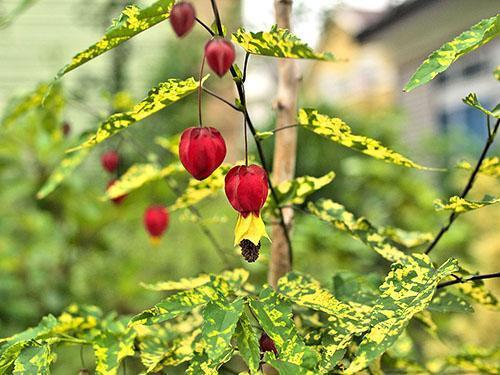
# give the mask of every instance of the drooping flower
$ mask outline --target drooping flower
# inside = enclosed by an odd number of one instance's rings
[[[150,235],[151,241],[154,245],[158,244],[162,236],[167,229],[169,224],[169,214],[167,208],[163,206],[159,205],[154,205],[147,208],[144,214],[144,224],[146,229]]]
[[[216,38],[211,40],[205,45],[205,56],[208,64],[213,71],[220,77],[224,76],[230,68],[234,62],[236,57],[236,54],[234,46],[231,42],[221,37]]]
[[[212,127],[192,127],[187,129],[182,133],[179,145],[179,155],[181,162],[188,172],[195,178],[199,180],[203,180],[212,174],[222,163],[226,155],[226,145],[222,136],[218,130]]]
[[[192,4],[188,2],[181,1],[173,6],[171,10],[169,19],[172,27],[174,31],[178,37],[182,37],[186,35],[193,28],[195,21],[196,13],[194,8]]]
[[[265,204],[269,190],[266,171],[258,165],[251,165],[249,166],[234,166],[228,173],[225,178],[225,193],[231,205],[239,214],[235,230],[235,246],[238,245],[242,248],[242,254],[248,262],[253,262],[257,260],[261,244],[260,240],[263,237],[269,238],[266,231],[265,225],[260,215],[260,211]]]
[[[119,154],[115,151],[111,150],[104,153],[101,157],[101,163],[103,168],[110,173],[113,173],[118,167],[120,159]]]
[[[259,340],[259,345],[261,353],[270,352],[272,351],[275,355],[276,357],[278,356],[278,352],[274,342],[264,331],[261,336]]]

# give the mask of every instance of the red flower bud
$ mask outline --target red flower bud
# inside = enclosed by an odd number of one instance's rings
[[[62,132],[65,137],[68,136],[71,131],[71,124],[70,126],[69,122],[64,122],[61,128]]]
[[[235,166],[228,172],[225,178],[225,192],[228,199],[233,208],[246,218],[251,213],[258,217],[261,209],[265,203],[268,193],[268,184],[266,171],[261,167],[257,165],[251,165],[249,166]]]
[[[169,221],[169,214],[166,208],[162,206],[151,206],[144,212],[144,224],[146,229],[152,238],[157,238],[161,237],[168,227]]]
[[[187,2],[181,1],[173,6],[170,13],[170,17],[169,17],[171,25],[178,37],[182,37],[188,33],[192,28],[194,26],[196,14],[195,15],[195,10],[192,4]]]
[[[101,163],[104,169],[111,173],[115,171],[117,168],[119,164],[119,156],[117,152],[115,151],[109,151],[105,153],[104,153],[101,158]]]
[[[266,333],[262,333],[262,334],[259,340],[260,351],[263,353],[273,351],[276,357],[278,356],[278,352],[274,342]]]
[[[119,196],[111,199],[117,205],[121,204],[123,200],[127,197],[127,194]],[[107,185],[107,189],[108,189],[112,186],[117,182],[117,179],[112,179]]]
[[[207,60],[208,64],[215,73],[221,77],[225,75],[232,65],[235,59],[236,55],[234,46],[231,42],[223,38],[216,38],[209,41],[205,46],[205,56]]]
[[[199,180],[203,180],[212,174],[222,163],[226,155],[226,147],[224,139],[218,130],[212,127],[192,127],[187,129],[182,133],[179,145],[179,156],[183,165],[190,174],[195,178]]]

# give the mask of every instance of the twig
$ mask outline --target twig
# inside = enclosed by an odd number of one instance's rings
[[[197,17],[195,18],[198,23],[204,28],[205,28],[207,32],[209,32],[213,37],[215,34],[207,24],[206,24]]]
[[[445,282],[442,283],[437,286],[437,289],[461,283],[464,283],[477,280],[481,280],[495,278],[499,278],[500,276],[500,272],[488,274],[480,275],[476,275],[469,277],[465,278],[459,277],[454,280],[449,281]]]
[[[500,118],[496,123],[493,131],[489,134],[486,142],[479,159],[464,189],[460,195],[460,198],[465,198],[466,196],[472,188],[475,180],[482,164],[487,154],[489,149],[493,142],[499,127],[500,123]],[[429,254],[437,244],[441,238],[449,229],[455,220],[459,216],[454,210],[449,216],[447,224],[443,226],[434,239],[430,244],[425,251],[425,254]]]
[[[217,94],[214,92],[205,87],[202,87],[203,91],[212,96],[223,102],[235,110],[239,112],[242,112],[240,108],[230,102]]]
[[[205,63],[205,56],[203,53],[202,61],[200,69],[199,77],[198,94],[198,119],[199,123],[198,126],[200,127],[204,126],[202,124],[202,86],[203,74]]]
[[[246,52],[244,62],[243,74],[242,81],[244,82],[246,81],[247,73],[247,69],[250,56],[250,53],[248,52]]]

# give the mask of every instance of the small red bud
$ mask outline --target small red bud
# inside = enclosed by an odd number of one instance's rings
[[[235,166],[228,172],[225,178],[225,192],[228,199],[233,208],[240,213],[243,217],[247,217],[251,213],[258,217],[261,209],[265,203],[268,195],[268,184],[266,171],[261,167],[257,165],[250,165],[248,166]]]
[[[144,216],[144,224],[146,229],[150,235],[153,239],[157,239],[162,236],[168,227],[169,221],[169,214],[166,207],[157,205],[158,206],[151,206],[145,211]]]
[[[199,180],[203,180],[212,174],[222,163],[226,155],[226,145],[222,136],[218,130],[212,127],[192,127],[187,129],[182,133],[179,145],[179,156],[183,165],[190,174],[195,178]]]
[[[191,30],[194,25],[196,15],[195,10],[192,4],[187,2],[182,1],[174,5],[170,13],[170,22],[172,27],[174,31],[178,37],[183,37]]]
[[[119,154],[115,151],[109,151],[105,153],[104,153],[101,158],[101,163],[104,169],[111,173],[115,171],[118,167],[119,163]]]
[[[234,45],[229,41],[221,37],[210,40],[205,46],[205,56],[207,60],[208,64],[215,73],[221,77],[225,75],[232,65],[235,60],[236,55]]]
[[[64,136],[68,136],[71,131],[71,127],[69,123],[68,122],[64,122],[61,128],[62,132]]]
[[[259,340],[260,351],[263,353],[266,352],[271,352],[271,351],[275,354],[276,358],[278,356],[278,352],[274,342],[266,333],[262,333],[262,334]]]
[[[117,205],[121,204],[123,201],[127,196],[127,194],[113,198],[112,199],[113,202]],[[108,189],[112,186],[117,182],[117,179],[112,179],[107,185],[107,189]]]

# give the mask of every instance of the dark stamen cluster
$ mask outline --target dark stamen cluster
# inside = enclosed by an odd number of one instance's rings
[[[241,252],[246,261],[250,262],[254,262],[258,259],[259,255],[259,252],[261,245],[260,241],[257,246],[249,240],[248,239],[244,239],[240,242],[239,246],[241,247]]]

